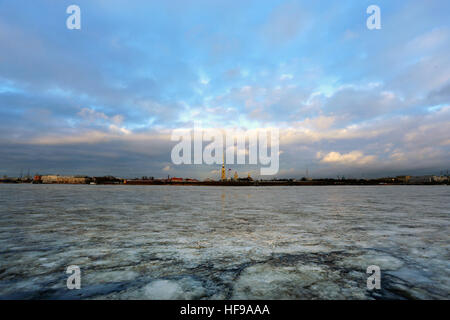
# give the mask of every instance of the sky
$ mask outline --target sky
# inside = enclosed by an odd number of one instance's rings
[[[402,175],[440,174],[450,168],[450,1],[387,1],[243,1],[227,0],[202,1],[42,0],[0,0],[0,176],[18,176],[21,171],[41,174],[112,175],[127,178],[145,176],[164,177],[168,175],[197,178],[218,178],[220,165],[174,165],[171,159],[171,151],[176,143],[169,139],[174,129],[193,128],[194,122],[201,121],[204,127],[221,129],[234,128],[247,129],[278,128],[280,132],[280,169],[276,178],[312,176],[317,178],[342,176],[360,178]],[[74,3],[81,8],[81,30],[68,30],[66,8]],[[379,5],[381,12],[381,30],[369,30],[366,25],[368,5]],[[257,166],[229,165],[240,174],[258,176]]]

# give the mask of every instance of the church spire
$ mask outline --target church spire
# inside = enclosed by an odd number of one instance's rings
[[[223,162],[221,172],[221,179],[222,181],[226,181],[226,173],[225,166],[224,153],[223,156]]]

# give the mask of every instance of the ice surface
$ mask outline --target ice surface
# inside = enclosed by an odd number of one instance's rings
[[[449,238],[450,190],[447,186],[378,186],[356,187],[349,186],[309,187],[227,187],[20,185],[0,185],[0,298],[39,299],[327,299],[419,298],[424,299],[448,299],[450,290]],[[65,269],[70,265],[78,265],[81,269],[81,290],[67,290]],[[377,265],[382,269],[381,290],[369,291],[366,287],[368,265]]]

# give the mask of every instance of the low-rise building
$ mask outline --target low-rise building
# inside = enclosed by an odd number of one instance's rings
[[[398,181],[398,182],[403,183],[408,183],[411,177],[412,176],[398,176],[396,177]]]
[[[432,178],[433,182],[437,182],[440,183],[448,181],[448,177],[446,176],[433,176]]]
[[[51,175],[45,175],[40,177],[43,184],[86,184],[90,182],[90,179],[87,177],[67,176]]]
[[[425,175],[423,176],[414,176],[410,177],[409,181],[407,181],[411,184],[415,184],[438,183],[442,183],[448,181],[448,177],[444,176]]]

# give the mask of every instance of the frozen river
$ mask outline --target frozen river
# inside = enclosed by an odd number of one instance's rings
[[[0,298],[35,299],[320,299],[356,299],[391,298],[448,299],[450,291],[449,233],[450,227],[450,188],[446,186],[372,186],[252,187],[136,186],[60,185],[0,185]],[[367,278],[366,267],[377,264],[381,270],[381,289],[369,291],[366,286]],[[81,290],[68,290],[66,269],[71,264],[81,268]]]

